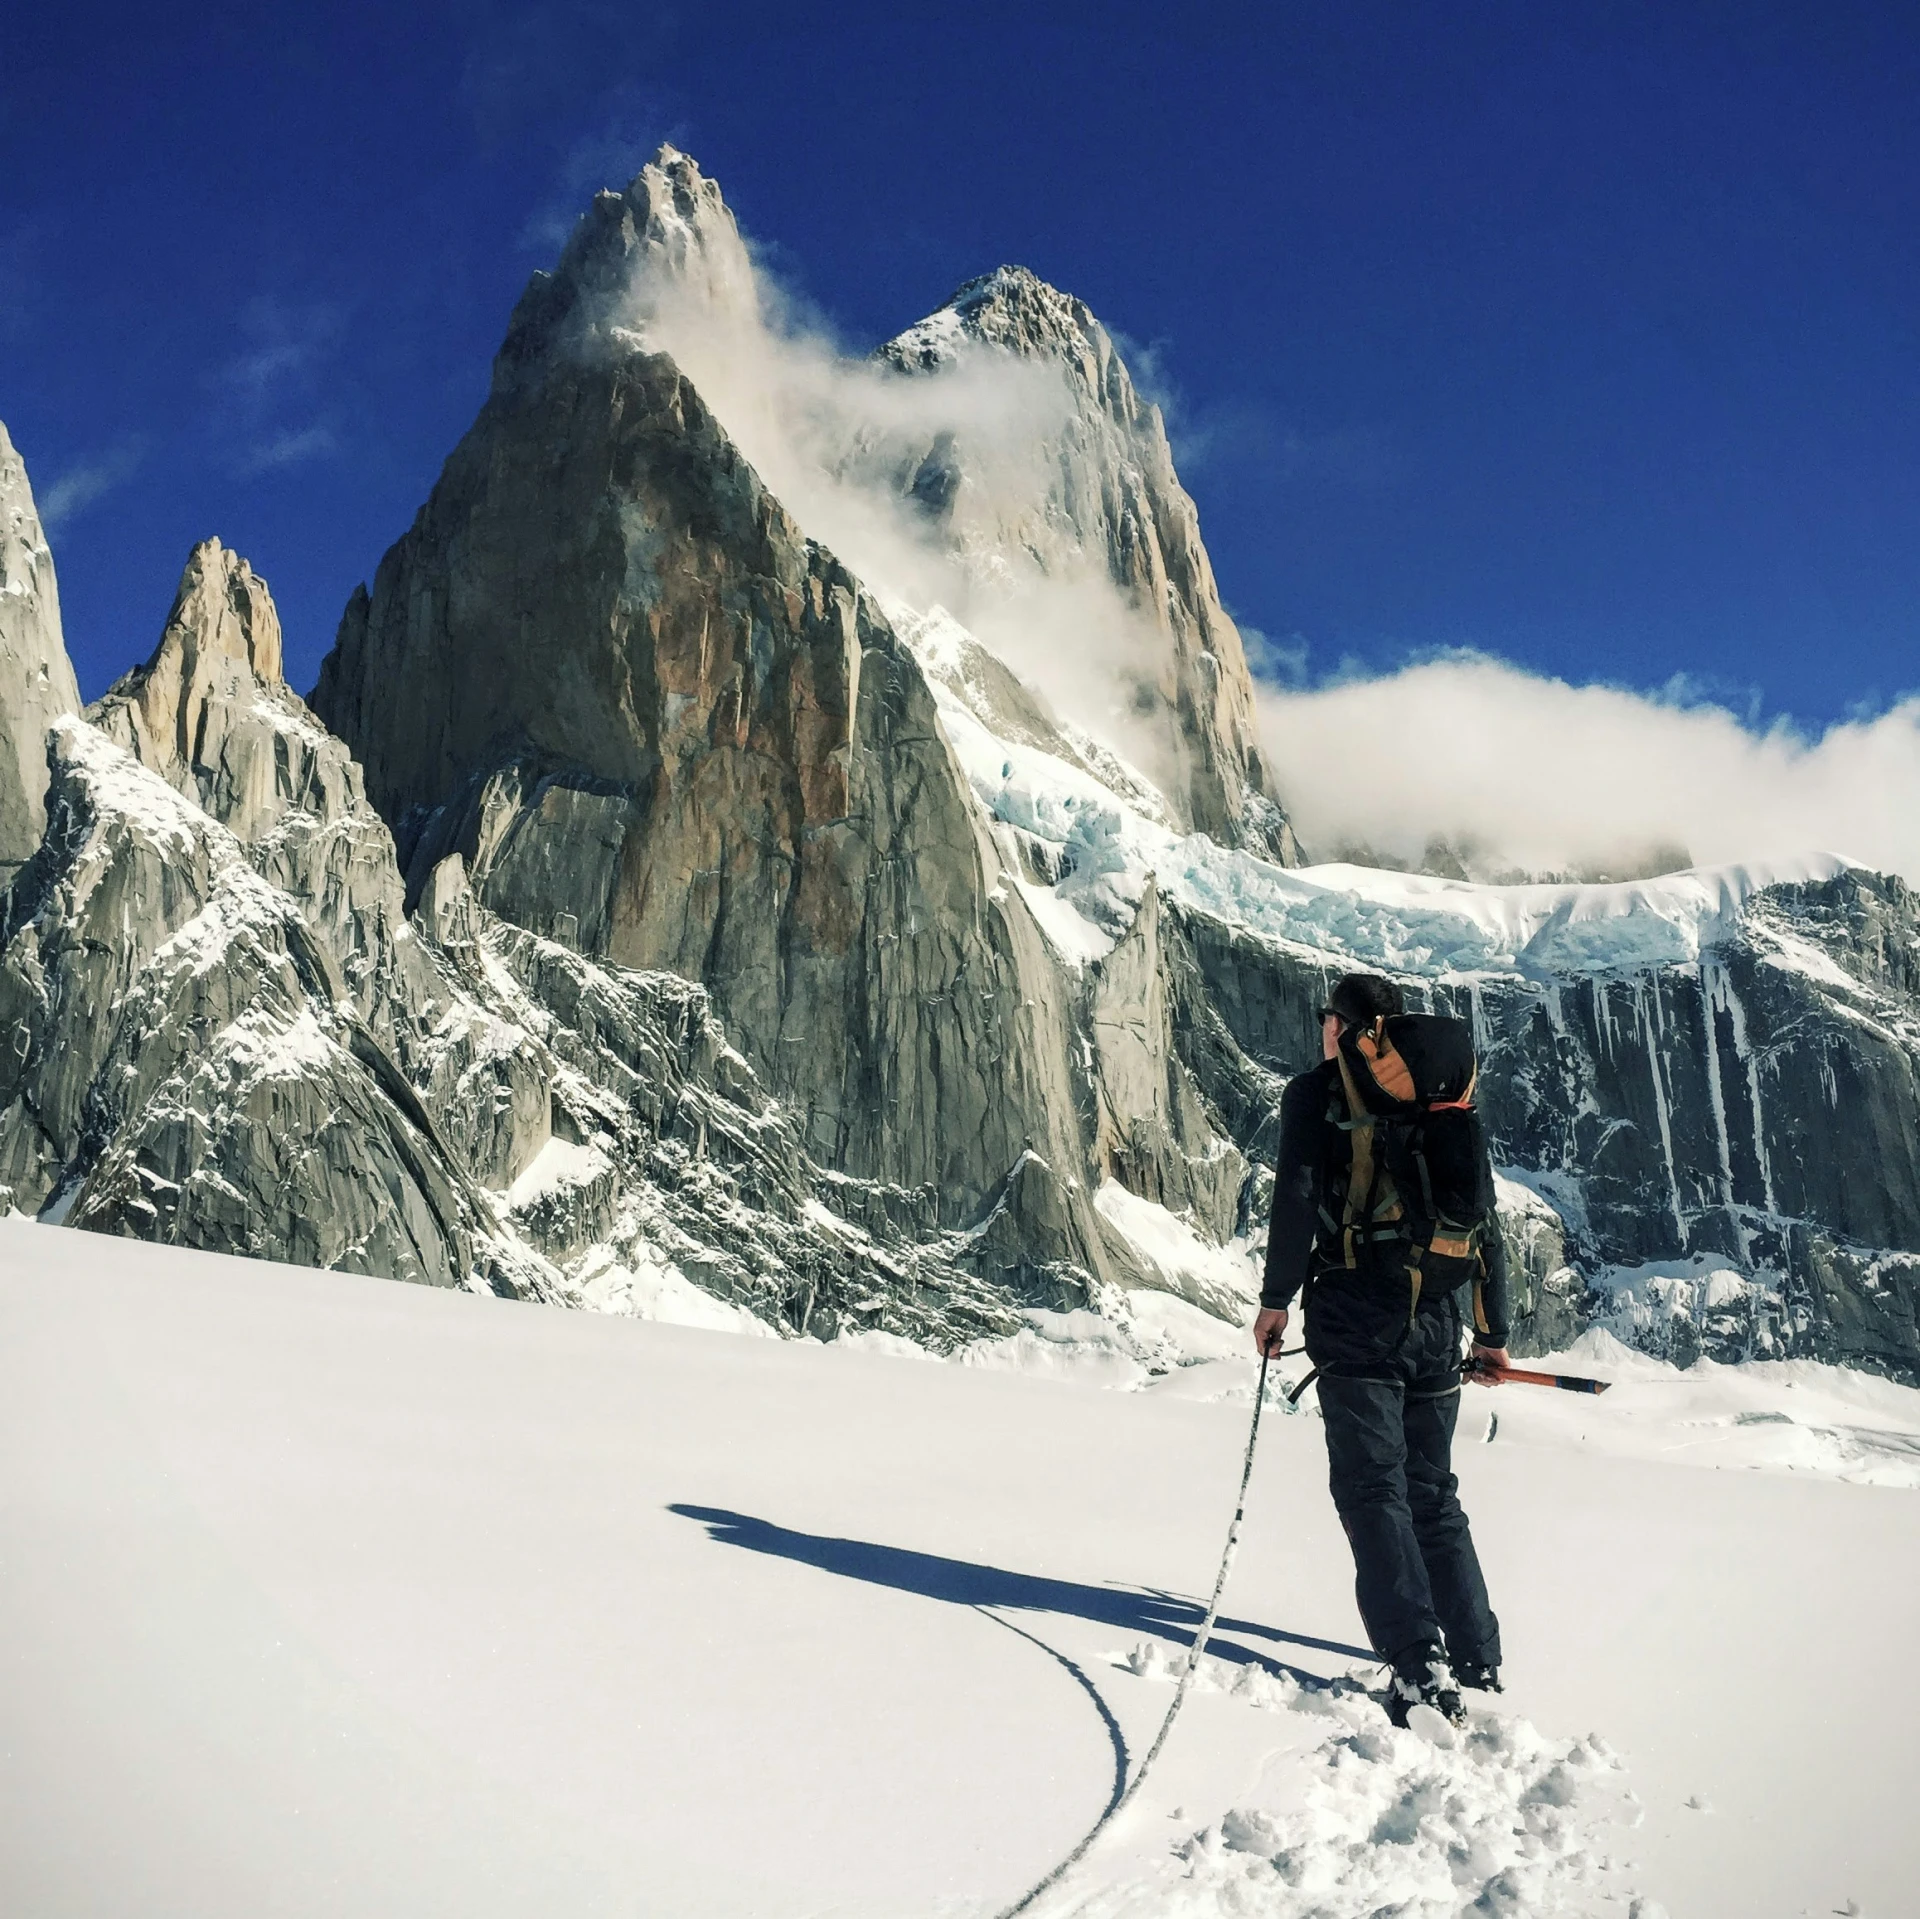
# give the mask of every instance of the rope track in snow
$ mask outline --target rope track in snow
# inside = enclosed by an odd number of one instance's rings
[[[1217,1616],[1237,1549],[1265,1398],[1265,1388],[1271,1354],[1263,1352],[1235,1511],[1206,1615],[1192,1642],[1167,1713],[1138,1770],[1075,1847],[1019,1899],[996,1914],[994,1919],[1013,1919],[1027,1913],[1085,1857],[1105,1829],[1131,1803],[1159,1755],[1187,1697]]]

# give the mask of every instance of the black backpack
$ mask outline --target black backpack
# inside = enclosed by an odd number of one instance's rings
[[[1472,1104],[1478,1067],[1467,1024],[1443,1015],[1390,1015],[1342,1032],[1337,1055],[1340,1089],[1328,1117],[1350,1144],[1346,1163],[1329,1165],[1320,1210],[1325,1246],[1347,1270],[1378,1277],[1396,1276],[1411,1283],[1410,1322],[1424,1286],[1448,1293],[1478,1273],[1480,1230],[1495,1206],[1484,1136]]]

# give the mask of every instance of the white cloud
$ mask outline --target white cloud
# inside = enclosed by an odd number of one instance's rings
[[[278,470],[330,453],[336,449],[338,442],[331,427],[317,423],[308,427],[281,432],[251,446],[242,458],[241,471],[246,478]]]
[[[1435,835],[1476,851],[1475,870],[1608,870],[1677,843],[1700,865],[1827,850],[1920,882],[1920,695],[1910,695],[1877,717],[1848,720],[1811,737],[1784,721],[1759,729],[1721,706],[1689,700],[1679,685],[1658,695],[1605,685],[1574,686],[1484,655],[1460,654],[1302,692],[1263,684],[1257,691],[1263,730],[1289,808],[1311,853],[1324,857],[1346,842],[1414,861]]]
[[[231,446],[233,463],[242,477],[258,477],[334,451],[337,441],[333,427],[317,408],[323,370],[342,328],[340,311],[324,304],[297,305],[269,296],[252,299],[240,314],[239,329],[245,346],[216,369],[211,382],[217,396],[216,425]]]
[[[41,521],[48,533],[54,532],[83,510],[130,479],[143,462],[147,448],[144,438],[130,435],[101,454],[67,469],[38,496],[37,505]]]

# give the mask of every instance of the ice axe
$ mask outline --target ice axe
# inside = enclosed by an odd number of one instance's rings
[[[1490,1366],[1476,1356],[1471,1356],[1463,1362],[1463,1373],[1497,1379],[1502,1383],[1514,1383],[1550,1387],[1579,1393],[1596,1394],[1606,1391],[1612,1382],[1588,1377],[1517,1368]]]

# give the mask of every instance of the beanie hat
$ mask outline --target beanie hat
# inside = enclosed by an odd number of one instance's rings
[[[1328,995],[1326,1006],[1350,1026],[1369,1026],[1378,1017],[1400,1015],[1404,1009],[1403,997],[1397,985],[1385,977],[1363,973],[1354,973],[1341,977]]]

